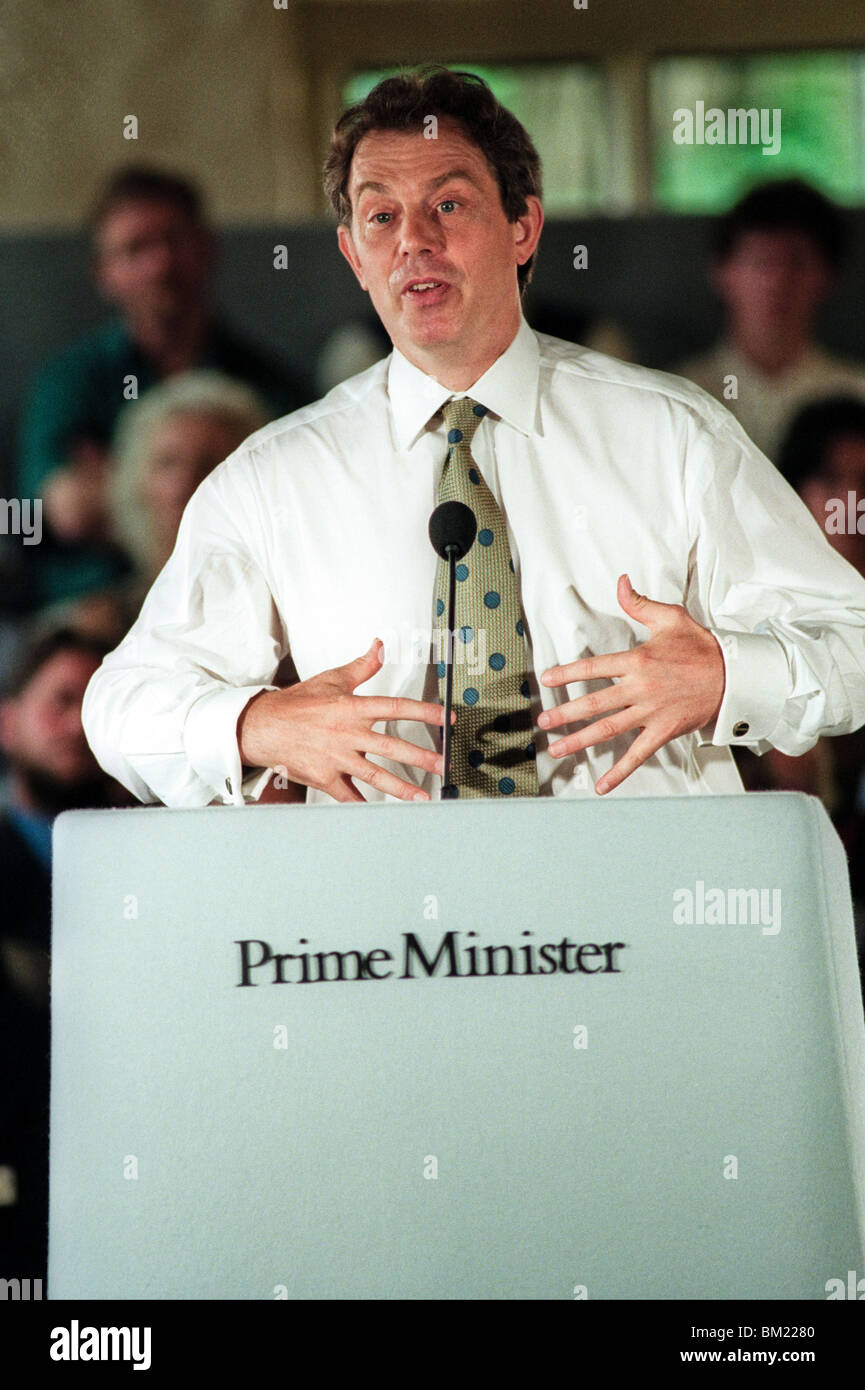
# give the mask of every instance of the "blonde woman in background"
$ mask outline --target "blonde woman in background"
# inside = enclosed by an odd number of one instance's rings
[[[172,553],[183,512],[195,489],[214,468],[269,419],[264,407],[252,389],[219,373],[200,369],[177,376],[153,388],[123,415],[114,443],[116,466],[112,480],[111,503],[115,537],[130,552],[137,570],[125,593],[125,629],[132,624],[152,583]],[[305,800],[305,789],[284,779],[274,779],[260,797],[261,803]],[[289,656],[274,675],[275,684],[293,684],[298,676]]]
[[[249,436],[269,420],[260,398],[247,386],[220,373],[202,368],[175,376],[151,389],[123,413],[114,441],[115,468],[111,487],[111,510],[115,537],[128,551],[136,566],[135,586],[140,601],[171,554],[185,506],[202,480]]]
[[[213,369],[195,369],[172,377],[155,386],[125,408],[111,444],[115,461],[110,484],[111,537],[128,553],[134,567],[131,576],[108,588],[50,605],[41,612],[34,628],[48,630],[59,624],[115,645],[131,626],[152,583],[172,552],[183,510],[200,482],[252,433],[272,418],[255,392],[244,384]]]

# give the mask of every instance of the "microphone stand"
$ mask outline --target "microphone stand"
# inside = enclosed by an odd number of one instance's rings
[[[452,734],[451,717],[453,698],[453,669],[456,583],[455,568],[459,546],[451,544],[446,547],[448,564],[448,609],[446,671],[445,684],[443,750],[443,765],[441,799],[455,799],[458,795],[458,787],[450,782],[450,769]]]
[[[451,720],[453,701],[453,675],[455,631],[456,583],[456,562],[471,550],[477,531],[477,519],[472,509],[460,501],[454,499],[437,505],[431,516],[428,529],[431,543],[438,556],[448,564],[447,644],[445,664],[444,724],[442,742],[443,761],[441,799],[445,800],[458,798],[458,786],[450,782],[452,737]]]

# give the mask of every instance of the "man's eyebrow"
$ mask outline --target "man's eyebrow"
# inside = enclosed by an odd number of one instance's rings
[[[430,181],[427,186],[431,189],[435,189],[451,181],[462,179],[476,187],[480,187],[476,178],[472,175],[470,171],[460,168],[455,168]]]
[[[428,190],[434,190],[451,181],[462,179],[476,187],[480,187],[476,178],[467,170],[460,168],[454,168],[428,182],[427,186]],[[360,184],[355,192],[355,197],[358,201],[366,191],[382,194],[386,194],[389,190],[387,185],[371,180],[365,180]]]
[[[386,185],[370,180],[366,180],[358,186],[354,197],[358,198],[366,191],[370,191],[378,193],[386,193],[387,189]]]

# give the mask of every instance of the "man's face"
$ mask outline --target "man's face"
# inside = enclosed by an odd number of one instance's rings
[[[168,201],[133,200],[118,204],[106,216],[97,230],[95,248],[97,283],[102,294],[131,318],[148,317],[169,318],[201,304],[212,263],[212,247],[207,232],[192,221],[181,208]]]
[[[807,333],[818,309],[829,289],[830,273],[821,254],[808,234],[800,231],[779,229],[747,232],[737,240],[730,255],[715,271],[715,284],[728,310],[738,322],[746,321],[782,332],[792,329]]]
[[[472,363],[491,353],[490,362],[505,349],[519,326],[519,298],[516,271],[534,252],[543,219],[539,200],[530,197],[528,214],[509,224],[502,206],[498,182],[480,149],[465,135],[457,123],[441,119],[436,139],[427,139],[422,132],[372,131],[361,139],[353,156],[348,190],[352,211],[351,226],[339,228],[339,245],[371,300],[395,346],[417,365],[461,360]]]
[[[841,500],[846,517],[848,506],[848,493],[854,493],[853,510],[855,521],[860,519],[857,506],[865,496],[865,437],[857,435],[841,435],[834,439],[828,448],[820,472],[805,480],[800,490],[801,496],[826,534],[831,545],[861,573],[865,573],[865,538],[856,529],[851,534],[848,529],[839,532],[827,531],[827,504],[831,501]]]
[[[71,649],[59,649],[37,670],[20,694],[0,703],[0,741],[13,769],[35,772],[45,778],[70,788],[99,776],[99,768],[87,743],[81,723],[81,707],[86,686],[100,663],[96,655]]]

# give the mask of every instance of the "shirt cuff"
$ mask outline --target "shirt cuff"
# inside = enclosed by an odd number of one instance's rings
[[[204,692],[188,711],[183,730],[184,749],[190,765],[203,782],[214,789],[218,802],[243,805],[247,799],[256,800],[260,795],[273,769],[249,769],[244,779],[237,736],[237,725],[240,715],[252,698],[263,690],[278,690],[277,686],[257,685],[249,687],[226,687]]]
[[[792,682],[785,651],[780,641],[770,634],[733,632],[709,629],[720,644],[725,667],[725,690],[721,705],[714,720],[696,732],[699,745],[744,746],[764,752],[771,744],[771,735],[781,720],[786,703],[792,692]]]

